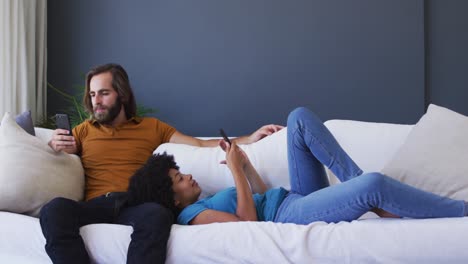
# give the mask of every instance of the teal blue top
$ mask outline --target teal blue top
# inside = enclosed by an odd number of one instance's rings
[[[237,207],[237,193],[235,187],[231,187],[200,200],[195,203],[190,205],[182,210],[177,219],[178,224],[188,225],[190,221],[203,211],[210,209],[235,214]],[[271,189],[263,194],[253,194],[253,198],[256,208],[258,221],[273,221],[277,211],[281,203],[284,199],[288,191],[282,188],[278,188],[276,189]]]

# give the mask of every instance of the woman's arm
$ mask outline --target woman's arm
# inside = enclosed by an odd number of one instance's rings
[[[248,163],[244,169],[244,171],[250,184],[253,193],[257,193],[262,194],[266,192],[268,188],[266,186],[264,182],[253,165],[249,162]]]
[[[233,175],[237,193],[237,205],[236,214],[240,219],[242,221],[257,221],[257,217],[256,208],[253,200],[252,193],[245,174],[242,168],[234,165],[230,168]],[[236,146],[236,143],[233,143],[233,146]],[[230,152],[235,151],[234,149]]]
[[[221,147],[226,153],[226,162],[233,176],[235,184],[237,195],[237,206],[236,213],[237,217],[239,217],[241,221],[257,221],[257,215],[256,210],[251,191],[244,168],[246,167],[249,162],[247,157],[243,151],[238,146],[234,141],[232,145],[230,145],[223,140],[219,142]]]
[[[246,161],[242,168],[246,176],[251,188],[252,193],[257,193],[262,194],[268,190],[268,189],[261,177],[258,173],[255,168],[251,163],[247,155],[241,148],[237,147],[245,159]],[[219,143],[220,146],[225,152],[227,144],[224,140],[220,140]],[[222,161],[221,163],[226,164],[226,161]]]
[[[245,174],[243,173],[242,169],[238,168],[237,169],[232,165],[234,168],[231,170],[233,174],[235,182],[237,195],[237,204],[236,213],[234,214],[209,209],[202,212],[193,218],[189,223],[191,225],[207,224],[211,223],[222,222],[253,221],[257,221],[257,214],[255,205],[253,201],[252,194],[248,185]]]
[[[220,141],[220,146],[226,153],[226,163],[231,171],[234,179],[237,195],[237,204],[236,213],[234,214],[209,209],[202,212],[193,218],[189,223],[190,225],[206,224],[218,222],[254,221],[257,221],[257,214],[255,204],[253,200],[252,193],[247,179],[252,180],[251,185],[260,190],[266,189],[265,185],[243,151],[238,146],[235,142],[231,146],[224,141]]]
[[[193,218],[189,223],[191,225],[195,225],[206,224],[224,222],[236,222],[241,221],[237,215],[220,211],[208,209],[202,212]]]

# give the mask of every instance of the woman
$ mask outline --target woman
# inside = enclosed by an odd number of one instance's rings
[[[181,173],[172,156],[164,154],[151,157],[146,164],[131,178],[129,190],[130,202],[140,202],[149,200],[160,203],[178,214],[177,223],[182,224],[206,224],[216,222],[247,221],[270,221],[286,223],[307,224],[316,221],[334,222],[355,220],[368,211],[373,211],[383,217],[407,217],[416,218],[461,217],[467,215],[468,204],[463,201],[450,199],[417,189],[379,173],[362,174],[362,171],[344,151],[321,121],[307,108],[297,108],[288,116],[288,156],[291,191],[280,188],[268,190],[246,155],[235,143],[231,145],[224,141],[220,141],[220,146],[226,153],[226,163],[233,175],[235,186],[198,201],[201,189],[191,175]],[[323,166],[327,166],[343,183],[330,187]],[[137,185],[141,190],[141,185],[146,186],[146,192],[135,192]]]

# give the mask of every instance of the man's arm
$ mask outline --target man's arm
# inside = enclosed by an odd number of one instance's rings
[[[57,152],[62,151],[63,151],[70,154],[75,154],[77,153],[77,149],[75,139],[73,135],[69,136],[69,131],[62,129],[55,129],[53,133],[52,137],[48,144],[51,148]]]
[[[177,131],[176,131],[171,137],[169,141],[170,143],[183,144],[201,147],[213,147],[217,146],[219,140],[215,139],[209,140],[203,140],[190,136],[181,133]]]
[[[260,128],[250,135],[248,136],[239,137],[232,140],[230,141],[232,141],[239,145],[240,144],[250,144],[258,141],[264,138],[265,137],[272,135],[274,133],[279,131],[284,128],[284,126],[272,124],[268,124],[270,125],[265,125]]]
[[[272,134],[284,128],[283,126],[270,124],[271,125],[266,125],[260,128],[249,136],[245,136],[232,139],[233,142],[236,142],[236,144],[250,144],[258,141],[263,138]],[[214,147],[218,146],[219,139],[203,140],[186,135],[176,131],[171,137],[169,141],[170,143],[185,144],[194,146],[205,147]]]

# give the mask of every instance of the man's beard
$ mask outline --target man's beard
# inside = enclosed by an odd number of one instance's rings
[[[119,114],[121,110],[122,106],[120,98],[118,97],[116,101],[113,105],[109,107],[104,107],[107,111],[99,113],[96,113],[96,109],[99,108],[103,108],[103,105],[94,107],[94,111],[93,115],[94,119],[98,121],[101,124],[110,124]]]

